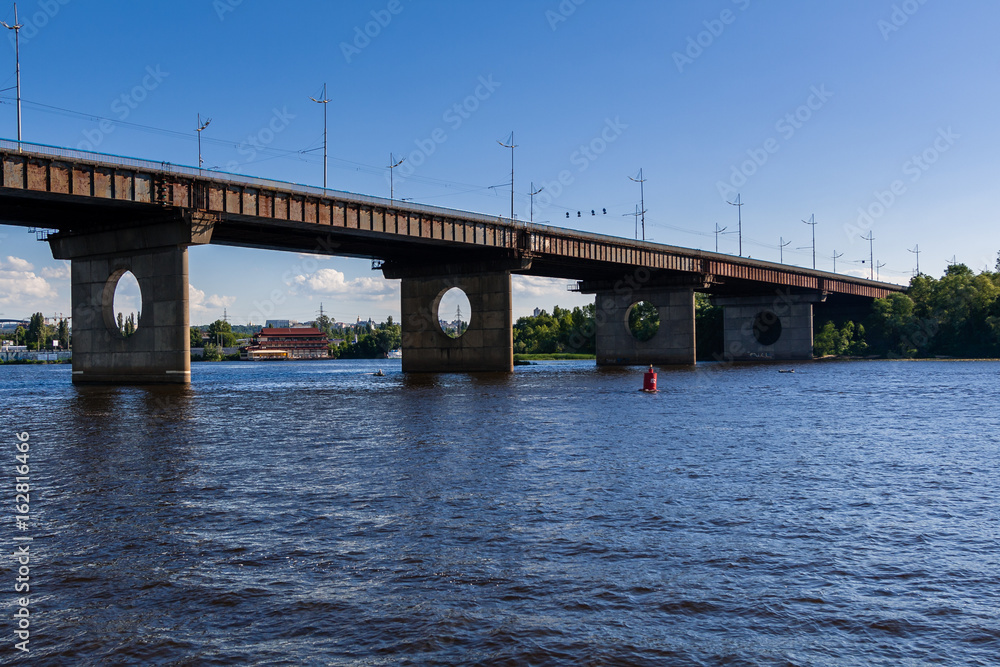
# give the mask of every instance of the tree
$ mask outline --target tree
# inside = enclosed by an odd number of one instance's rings
[[[376,330],[373,334],[375,344],[378,350],[382,352],[383,356],[387,356],[390,351],[401,347],[401,327],[393,323],[391,315],[386,322],[378,326]]]
[[[67,320],[65,318],[60,320],[56,335],[62,347],[66,349],[70,349],[70,334]]]
[[[636,339],[642,342],[652,339],[659,329],[659,314],[657,309],[652,303],[645,301],[640,301],[630,309],[628,319],[630,329]]]
[[[335,329],[333,320],[325,314],[322,314],[314,322],[314,327],[321,331],[329,338],[333,338]]]
[[[42,313],[38,312],[31,316],[25,339],[25,343],[29,348],[33,346],[39,351],[45,346],[48,336],[47,328],[44,322],[44,317]]]
[[[203,347],[203,341],[201,329],[197,327],[190,327],[190,348],[199,348]]]
[[[208,330],[210,340],[214,343],[223,347],[235,347],[237,338],[232,332],[231,324],[226,321],[219,319],[210,324]]]
[[[207,361],[222,361],[222,356],[219,346],[209,343],[204,346],[204,353],[203,358]]]

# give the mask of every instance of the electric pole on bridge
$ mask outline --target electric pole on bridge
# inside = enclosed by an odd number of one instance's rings
[[[644,206],[644,188],[643,184],[647,181],[643,177],[643,171],[641,167],[638,174],[638,178],[629,177],[629,179],[640,184],[640,208],[642,235],[642,240],[645,241],[645,229],[644,218],[646,210]]]
[[[779,255],[780,259],[779,258],[779,263],[783,264],[783,248],[790,245],[791,241],[785,242],[782,237],[779,237],[779,247],[780,251]]]
[[[390,153],[390,165],[387,167],[390,171],[390,201],[394,200],[394,194],[393,173],[395,168],[399,166],[405,161],[405,156],[396,162],[392,153]]]
[[[834,250],[832,255],[833,261],[833,272],[836,273],[836,260],[844,255],[844,253],[837,254],[836,250]]]
[[[327,84],[324,83],[321,96],[322,99],[317,99],[310,96],[310,100],[323,105],[324,113],[324,133],[323,137],[324,141],[323,188],[327,189],[327,172],[328,168],[327,147],[328,146],[327,139],[327,112],[328,104],[331,100],[327,98]]]
[[[914,249],[909,249],[909,252],[916,254],[916,276],[920,276],[919,261],[919,255],[922,251],[919,250],[919,245],[915,245]]]
[[[540,193],[544,190],[544,187],[540,187],[537,191],[535,189],[532,181],[531,186],[529,191],[530,203],[530,222],[533,223],[533,200],[534,196]]]
[[[718,245],[719,235],[726,231],[727,227],[720,227],[718,223],[716,223],[715,234],[715,252],[718,253],[719,251]]]
[[[510,135],[509,144],[506,144],[499,140],[496,142],[503,147],[511,149],[511,194],[510,217],[512,223],[514,219],[514,150],[517,146],[514,142],[514,133],[513,129]]]
[[[17,6],[14,2],[14,25],[9,25],[5,22],[0,22],[2,26],[15,32],[16,77],[16,98],[17,130],[18,152],[21,152],[22,129],[21,116],[21,93],[20,76],[19,53],[19,31],[22,25],[18,23]]]
[[[202,150],[201,134],[209,125],[212,121],[211,117],[207,119],[203,124],[199,112],[198,117],[198,128],[196,129],[198,140],[198,155],[199,173],[201,170],[203,165]]]
[[[727,201],[728,204],[738,207],[738,227],[739,249],[739,256],[742,257],[742,228],[741,211],[743,204],[741,200],[741,195],[739,192],[735,203]]]
[[[868,240],[870,244],[870,279],[874,281],[875,275],[875,269],[873,255],[873,240],[874,242],[873,230],[870,230],[868,236],[862,236],[861,238],[864,240]]]
[[[814,271],[816,268],[816,257],[815,234],[815,228],[817,224],[815,220],[815,215],[813,214],[808,222],[804,220],[802,222],[812,227],[812,267]]]

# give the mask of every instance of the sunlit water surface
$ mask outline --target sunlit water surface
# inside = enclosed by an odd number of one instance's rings
[[[68,367],[0,367],[7,496],[13,496],[14,432],[28,431],[31,439],[32,579],[31,664],[298,665],[302,664],[993,665],[1000,663],[1000,501],[997,494],[1000,364],[985,362],[873,362],[800,364],[789,374],[773,366],[700,366],[698,371],[660,371],[658,395],[641,394],[641,369],[597,370],[591,362],[554,362],[518,368],[513,375],[402,376],[397,361],[195,365],[190,388],[73,387]],[[15,563],[9,556],[0,563],[4,611],[13,612]],[[0,660],[13,661],[13,624],[9,613]],[[9,515],[2,529],[8,549],[16,533]]]

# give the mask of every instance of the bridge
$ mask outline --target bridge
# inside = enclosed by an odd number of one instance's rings
[[[814,307],[842,313],[863,312],[873,299],[904,291],[901,286],[727,255],[527,223],[485,215],[154,162],[25,143],[0,141],[0,223],[52,230],[47,239],[55,258],[71,260],[75,383],[189,383],[188,247],[212,244],[367,258],[378,261],[385,278],[401,280],[403,371],[513,371],[511,274],[577,279],[581,292],[595,295],[597,364],[695,364],[695,292],[707,292],[724,308],[725,358],[739,361],[811,359]],[[117,281],[129,270],[139,281],[143,304],[137,331],[127,339],[119,333],[112,305]],[[467,294],[473,311],[466,334],[453,340],[439,328],[437,312],[441,297],[454,286]],[[650,341],[638,342],[628,329],[628,313],[639,300],[655,305],[662,324]]]

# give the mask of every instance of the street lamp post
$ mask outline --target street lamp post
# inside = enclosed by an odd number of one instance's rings
[[[496,141],[503,147],[511,149],[511,191],[510,218],[513,223],[514,217],[514,150],[517,146],[514,142],[514,133],[512,130],[510,137],[509,144],[505,144],[499,140]]]
[[[327,112],[328,104],[331,100],[326,97],[327,86],[324,82],[322,96],[321,94],[322,99],[318,99],[311,97],[309,98],[315,102],[323,105],[324,111],[324,150],[323,181],[323,188],[327,189],[327,172],[328,166],[327,147],[328,145],[327,140],[328,136],[327,131]]]
[[[647,180],[643,178],[643,171],[641,167],[638,174],[638,178],[629,177],[629,179],[640,184],[640,208],[642,235],[642,240],[645,240],[645,235],[644,216],[646,211],[644,205],[644,184]]]
[[[14,5],[14,25],[9,25],[5,22],[0,22],[7,29],[14,30],[15,34],[16,75],[16,97],[17,133],[18,151],[21,151],[22,130],[21,113],[21,88],[20,77],[19,54],[19,31],[22,25],[18,23],[17,8],[16,2]]]
[[[395,161],[392,153],[390,153],[390,164],[388,167],[390,171],[390,200],[392,201],[394,198],[393,173],[395,168],[399,166],[405,161],[405,157],[401,158],[399,161]]]
[[[814,214],[810,217],[810,221],[803,220],[802,223],[812,226],[812,256],[813,270],[817,269],[816,268],[816,258],[815,235],[815,231],[816,223]]]
[[[196,129],[198,140],[198,158],[199,172],[201,171],[203,164],[202,152],[201,133],[208,127],[212,120],[211,118],[206,119],[206,120],[203,124],[199,112],[198,117],[198,128]]]
[[[739,256],[742,257],[742,228],[741,211],[743,204],[741,200],[741,194],[738,194],[736,202],[726,202],[729,204],[738,207],[738,222]]]

